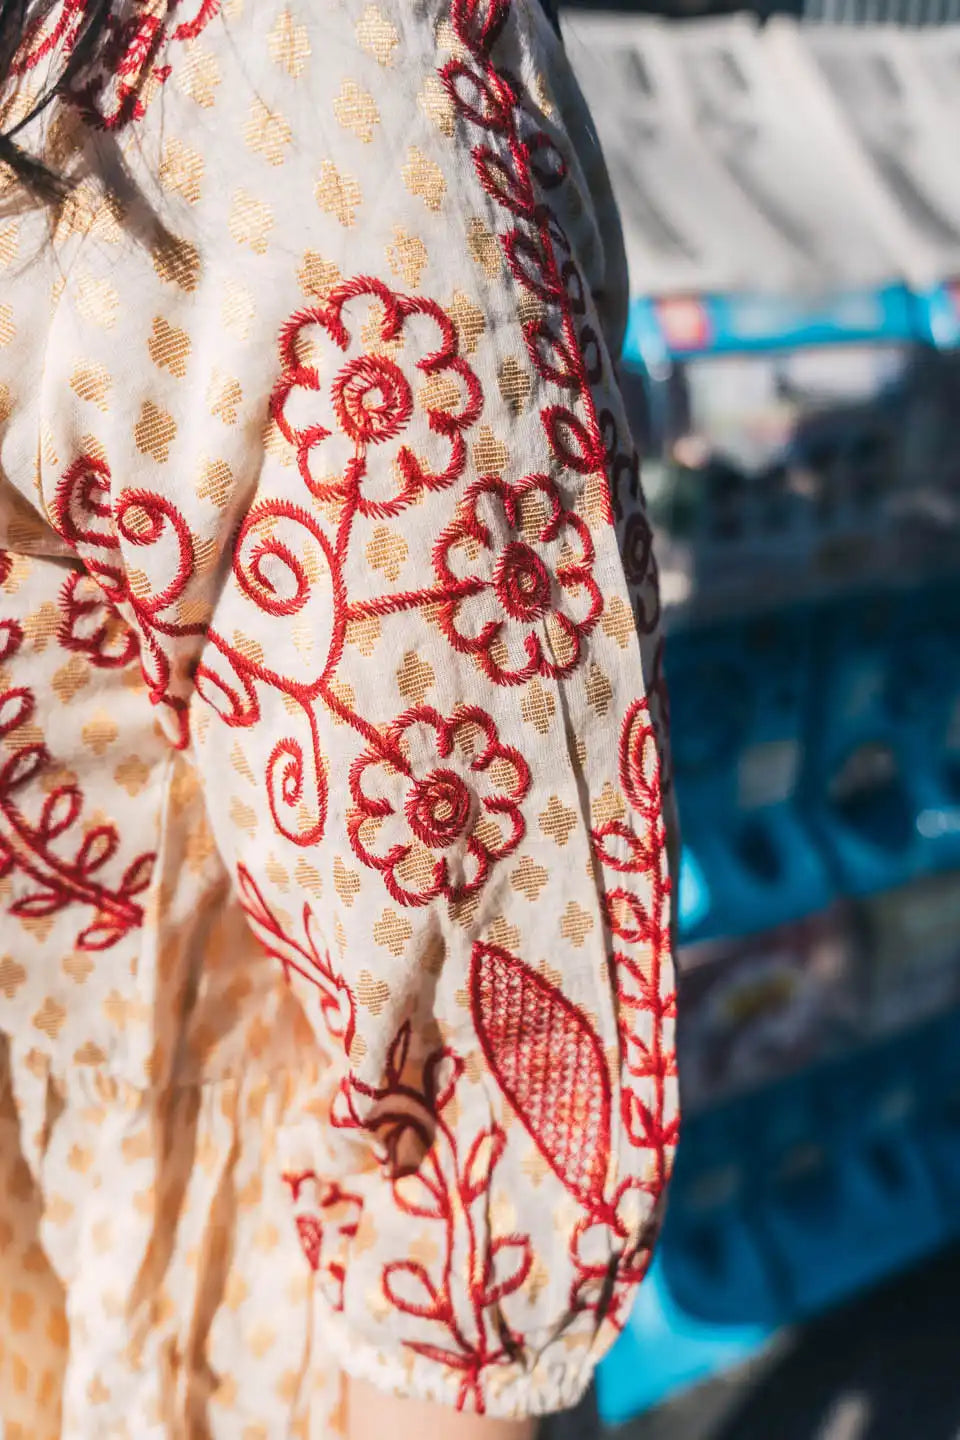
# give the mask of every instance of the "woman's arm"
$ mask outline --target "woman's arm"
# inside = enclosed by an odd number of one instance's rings
[[[350,1379],[348,1393],[348,1440],[439,1440],[534,1440],[536,1425],[535,1420],[497,1421],[471,1414],[460,1414],[446,1407],[385,1394],[366,1382]]]

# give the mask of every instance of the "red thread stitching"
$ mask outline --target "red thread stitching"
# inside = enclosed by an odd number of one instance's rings
[[[502,744],[492,718],[477,706],[461,707],[446,719],[430,706],[409,710],[388,729],[382,746],[364,753],[352,765],[349,780],[354,807],[347,820],[353,850],[366,866],[380,871],[392,896],[404,905],[423,905],[443,894],[455,902],[480,890],[493,863],[515,851],[525,831],[520,805],[530,788],[530,767],[516,748]],[[458,743],[474,745],[476,753],[465,763],[432,765],[421,772],[404,754],[407,735],[432,731],[436,758],[444,763],[456,755]],[[435,856],[429,876],[415,889],[403,873],[418,845]],[[508,828],[497,843],[484,838],[480,822],[502,816]],[[382,830],[387,827],[386,847],[373,850],[363,833],[374,821],[376,842],[383,847]],[[504,769],[512,771],[512,785],[505,789]],[[368,790],[369,777],[387,794]],[[397,803],[396,791],[403,790],[402,803]]]
[[[560,402],[543,405],[540,417],[551,451],[559,463],[576,474],[605,476],[608,464],[620,490],[624,474],[633,489],[637,458],[620,455],[616,422],[608,411],[598,418],[590,386],[603,378],[602,354],[593,327],[576,323],[586,310],[584,283],[558,220],[536,192],[563,183],[566,164],[549,137],[525,111],[519,87],[493,64],[491,46],[508,18],[510,0],[452,0],[453,29],[470,59],[453,58],[440,73],[462,120],[499,140],[506,156],[480,140],[472,151],[480,185],[513,219],[500,243],[517,284],[540,301],[547,317],[529,320],[524,327],[530,361],[539,375],[580,401],[582,416]],[[675,1064],[663,1048],[663,1022],[676,1006],[674,996],[662,1001],[659,992],[663,958],[670,951],[666,920],[669,891],[654,729],[637,724],[647,713],[645,702],[637,702],[625,716],[621,745],[620,783],[644,825],[643,837],[625,827],[600,829],[593,837],[601,863],[611,860],[611,841],[627,842],[628,857],[614,869],[644,871],[653,891],[653,915],[647,916],[637,895],[622,886],[608,894],[606,904],[613,931],[620,902],[634,919],[623,938],[639,949],[639,955],[615,955],[615,980],[624,1069],[631,1083],[621,1089],[621,1119],[630,1143],[654,1151],[654,1179],[638,1187],[656,1201],[666,1180],[676,1125],[664,1126],[664,1080]],[[549,986],[515,958],[487,947],[475,950],[472,995],[475,1023],[491,1067],[541,1150],[553,1166],[560,1151],[540,1102],[551,1087],[545,1074],[538,1089],[528,1070],[510,1061],[511,1047],[520,1047],[524,1012],[531,1007],[541,1024],[562,1012],[571,1034],[590,1027],[583,1016],[564,1008]],[[638,1228],[629,1215],[635,1183],[626,1181],[609,1203],[601,1201],[599,1189],[575,1180],[575,1192],[591,1206],[575,1233],[571,1252],[579,1274],[571,1289],[574,1308],[605,1302],[590,1297],[614,1275],[609,1314],[618,1324],[624,1315],[624,1297],[647,1267],[653,1226]],[[607,1264],[598,1270],[589,1264],[589,1231],[610,1231],[621,1247],[615,1271],[609,1269],[609,1239],[605,1240]],[[642,580],[654,563],[639,521],[627,533],[633,578]],[[636,616],[642,629],[653,630],[660,614],[655,603],[653,613]],[[572,1156],[574,1178],[582,1173],[583,1151]],[[490,1003],[493,992],[503,990],[504,1013]],[[610,491],[603,485],[608,521],[614,521]],[[645,1014],[654,1028],[649,1044],[642,1037]],[[654,1089],[653,1110],[643,1098],[651,1081]],[[531,1064],[544,1066],[547,1044]],[[495,1059],[498,1035],[506,1057]],[[648,741],[655,764],[649,777]],[[641,985],[631,991],[625,977]]]
[[[344,1129],[364,1129],[375,1138],[392,1185],[394,1203],[403,1214],[437,1224],[443,1237],[442,1260],[431,1265],[405,1258],[386,1263],[380,1280],[384,1297],[396,1310],[438,1330],[438,1339],[407,1339],[407,1348],[459,1375],[457,1408],[484,1413],[483,1375],[490,1369],[512,1363],[521,1350],[522,1338],[510,1328],[500,1306],[526,1283],[533,1265],[533,1250],[529,1236],[490,1233],[489,1198],[495,1171],[507,1144],[504,1130],[495,1122],[474,1137],[465,1158],[461,1152],[453,1115],[447,1116],[465,1068],[462,1059],[447,1047],[437,1047],[427,1057],[417,1084],[409,1076],[410,1024],[404,1023],[391,1046],[383,1085],[371,1087],[352,1075],[342,1083],[340,1111],[334,1122]],[[359,1118],[358,1104],[367,1112]]]
[[[31,728],[37,709],[35,694],[27,686],[12,686],[0,691],[0,738],[11,752],[0,768],[0,879],[18,869],[32,887],[9,904],[9,913],[25,920],[50,917],[73,905],[89,907],[95,916],[74,941],[81,951],[107,950],[143,921],[143,908],[134,898],[149,887],[156,854],[143,853],[127,865],[117,886],[102,880],[101,872],[116,856],[120,843],[119,830],[111,823],[100,824],[77,835],[85,798],[76,784],[62,784],[44,796],[37,819],[28,819],[29,790],[55,763],[45,744],[28,738],[17,739],[17,732]],[[13,619],[0,620],[0,665],[16,656],[25,641],[22,627]],[[11,565],[8,553],[0,551],[0,584]],[[62,850],[72,841],[72,853],[65,855]],[[70,592],[69,583],[61,594],[61,602]],[[118,657],[110,656],[106,664],[120,663]],[[94,651],[91,661],[97,664],[101,657]]]
[[[125,19],[113,11],[107,17],[103,49],[95,64],[78,79],[69,94],[91,124],[110,131],[141,118],[147,110],[145,92],[151,82],[163,85],[171,74],[171,66],[157,61],[170,44],[194,40],[219,11],[221,0],[200,0],[192,17],[174,25],[177,13],[183,8],[181,0],[168,0],[164,14],[130,13]],[[58,47],[68,59],[81,35],[90,0],[59,0],[59,13],[51,25],[49,13],[41,16],[27,31],[12,61],[11,73],[20,77],[33,70]]]

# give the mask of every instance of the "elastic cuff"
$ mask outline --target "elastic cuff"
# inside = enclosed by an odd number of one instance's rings
[[[506,1363],[486,1366],[472,1382],[471,1377],[405,1347],[387,1354],[359,1339],[344,1316],[331,1310],[319,1293],[315,1298],[318,1335],[347,1375],[367,1382],[389,1395],[434,1403],[445,1407],[482,1413],[493,1419],[517,1420],[548,1415],[574,1408],[588,1392],[602,1350],[596,1343],[571,1353],[568,1336],[555,1339],[538,1355]]]

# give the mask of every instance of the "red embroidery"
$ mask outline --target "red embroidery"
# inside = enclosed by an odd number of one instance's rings
[[[319,1275],[325,1297],[333,1310],[340,1313],[344,1307],[344,1284],[346,1276],[346,1245],[356,1236],[363,1205],[362,1197],[344,1189],[338,1184],[321,1180],[313,1170],[284,1174],[283,1179],[290,1191],[294,1205],[301,1205],[301,1198],[305,1190],[312,1191],[314,1198],[312,1208],[299,1208],[295,1221],[302,1248],[310,1268]]]
[[[153,698],[183,718],[191,681],[230,727],[249,727],[261,721],[261,686],[274,693],[291,728],[274,742],[265,780],[275,828],[299,847],[316,845],[327,823],[328,775],[319,735],[324,713],[350,727],[357,741],[347,826],[353,850],[403,906],[472,896],[523,837],[530,768],[482,709],[417,707],[400,716],[359,713],[338,676],[351,626],[403,612],[436,620],[453,649],[472,656],[495,685],[517,685],[537,674],[562,680],[581,662],[603,609],[589,527],[563,497],[598,479],[607,521],[614,519],[605,475],[631,488],[635,456],[624,461],[610,414],[598,415],[591,388],[604,378],[604,352],[588,318],[584,283],[558,219],[544,198],[567,178],[565,161],[513,81],[492,60],[492,48],[509,15],[509,0],[453,0],[451,14],[459,52],[440,72],[464,127],[479,134],[471,152],[479,181],[507,218],[501,248],[527,304],[523,332],[531,363],[550,392],[537,417],[552,459],[551,475],[530,474],[514,484],[485,474],[467,489],[433,549],[434,585],[357,599],[346,582],[357,563],[358,518],[387,518],[464,481],[468,433],[482,413],[480,382],[460,352],[456,327],[439,306],[362,275],[335,288],[326,303],[295,313],[280,337],[281,374],[271,400],[272,419],[293,449],[307,504],[261,500],[245,516],[232,557],[230,608],[242,641],[184,620],[179,604],[196,574],[187,523],[167,501],[142,491],[119,491],[111,510],[107,467],[85,458],[64,477],[57,499],[58,522],[108,596],[136,619]],[[492,1074],[545,1160],[583,1212],[570,1235],[570,1309],[623,1321],[629,1290],[644,1273],[677,1126],[667,1118],[666,1088],[674,1067],[666,1038],[675,1000],[660,994],[669,947],[669,896],[656,748],[645,703],[628,711],[621,736],[620,782],[633,814],[592,831],[598,867],[617,876],[605,900],[620,1028],[620,1085],[615,1106],[611,1060],[587,1014],[517,957],[491,944],[473,949],[470,996],[474,1026]],[[529,1236],[490,1233],[492,1181],[506,1144],[506,1130],[491,1122],[460,1148],[463,1059],[445,1046],[413,1059],[409,1024],[395,1035],[379,1085],[348,1071],[338,1092],[332,1123],[373,1134],[400,1213],[436,1224],[443,1246],[436,1262],[403,1254],[382,1269],[383,1299],[412,1322],[407,1347],[460,1375],[459,1404],[482,1410],[484,1372],[516,1361],[524,1343],[506,1319],[504,1301],[527,1283],[533,1262]],[[328,1029],[349,1057],[354,1048],[357,1005],[302,908],[302,939],[288,936],[243,865],[238,867],[239,897],[269,952],[315,987]],[[287,1178],[295,1204],[313,1186],[314,1205],[296,1215],[301,1244],[335,1304],[341,1305],[347,1253],[362,1202],[307,1172]],[[308,622],[322,652],[309,675],[298,657],[286,674],[244,621],[244,606],[252,622],[263,616]],[[639,584],[652,575],[648,531],[643,520],[628,524],[626,565]],[[132,546],[164,572],[133,589],[123,562]],[[629,1145],[650,1155],[642,1176],[615,1183],[620,1148]],[[195,677],[177,668],[177,638],[206,635]],[[138,41],[156,78],[154,37],[144,32]]]
[[[126,866],[116,886],[103,879],[104,872],[116,856],[121,842],[117,828],[111,823],[82,827],[83,795],[77,784],[62,784],[46,792],[36,784],[55,764],[45,744],[32,739],[37,700],[29,687],[15,686],[0,690],[0,739],[9,753],[0,768],[0,879],[18,870],[28,885],[9,905],[10,914],[26,919],[48,918],[76,904],[93,910],[93,917],[74,942],[77,948],[88,951],[106,950],[143,922],[143,910],[135,898],[149,887],[155,854],[143,853]],[[0,666],[13,659],[24,643],[23,629],[14,619],[0,620]],[[0,551],[0,584],[10,570],[9,556]]]
[[[10,72],[12,76],[20,77],[32,70],[61,45],[67,54],[72,48],[85,16],[88,0],[60,0],[59,7],[52,12],[46,7],[28,26],[10,63]]]
[[[654,1226],[648,1223],[666,1180],[677,1122],[665,1123],[665,1081],[675,1062],[663,1043],[664,1021],[675,1012],[675,998],[660,996],[662,966],[669,954],[669,892],[656,741],[645,702],[638,702],[625,717],[621,749],[621,784],[642,825],[639,831],[613,821],[593,835],[599,856],[619,872],[642,874],[653,895],[651,914],[626,884],[608,892],[606,903],[612,932],[631,949],[615,955],[623,1064],[628,1082],[621,1090],[622,1122],[631,1144],[653,1151],[652,1179],[626,1182],[608,1202],[601,1197],[610,1145],[609,1082],[599,1040],[581,1012],[519,960],[489,946],[475,950],[472,989],[474,1021],[490,1066],[543,1154],[587,1210],[571,1245],[577,1274],[570,1303],[604,1309],[619,1323],[625,1312],[625,1297],[647,1267]],[[546,404],[539,413],[555,461],[578,476],[613,474],[618,498],[625,471],[632,487],[636,457],[623,464],[615,422],[608,411],[598,417],[590,386],[603,379],[603,353],[591,325],[580,322],[586,311],[585,287],[560,223],[538,193],[561,184],[567,174],[563,157],[523,104],[521,89],[492,62],[492,48],[508,17],[511,0],[452,0],[453,28],[464,52],[447,62],[440,74],[463,121],[484,133],[472,151],[479,182],[511,219],[500,241],[517,284],[540,301],[540,316],[524,323],[528,352],[538,375],[568,393],[571,402]],[[635,584],[655,579],[648,527],[642,517],[626,529],[625,558]],[[581,1103],[557,1086],[551,1064],[554,1032],[586,1092]],[[590,1136],[565,1128],[579,1102],[606,1116]],[[659,616],[655,587],[651,605],[643,594],[635,600],[641,630],[654,630]],[[530,1028],[541,1031],[539,1043],[524,1039]],[[604,484],[608,520],[614,520],[609,492]]]
[[[541,302],[541,315],[524,321],[523,330],[531,363],[542,378],[567,391],[581,413],[566,404],[552,403],[541,408],[541,422],[556,462],[580,475],[600,474],[606,491],[606,449],[589,385],[602,375],[601,351],[591,325],[577,321],[586,311],[585,286],[557,217],[537,192],[555,188],[567,178],[566,161],[553,141],[525,109],[520,88],[492,62],[491,48],[509,16],[510,0],[452,0],[451,15],[456,36],[469,58],[454,57],[443,66],[440,76],[464,122],[490,137],[475,144],[472,152],[476,173],[485,190],[511,217],[510,227],[500,237],[505,256],[518,285]]]
[[[435,301],[398,294],[376,279],[361,276],[336,287],[325,305],[294,314],[282,333],[281,352],[284,370],[272,396],[271,412],[286,439],[296,447],[301,475],[310,492],[319,499],[343,503],[337,552],[344,554],[354,513],[391,517],[418,500],[423,491],[446,488],[462,475],[467,461],[464,433],[479,417],[482,395],[477,377],[459,353],[457,328]],[[409,382],[394,353],[361,353],[344,360],[353,347],[355,334],[363,328],[364,311],[373,313],[378,346],[402,356],[408,370],[418,371],[425,388],[432,382],[436,401],[430,401],[428,387],[419,396],[433,444],[426,459],[401,440],[414,414],[414,396]],[[393,443],[390,453],[378,455],[378,470],[386,477],[388,489],[379,495],[370,490],[369,451]],[[323,370],[300,359],[310,342],[322,342],[331,353]],[[326,395],[320,376],[333,366],[338,367]],[[298,402],[306,412],[299,426],[293,413]]]
[[[489,1198],[496,1168],[505,1149],[506,1135],[495,1122],[474,1135],[467,1153],[463,1155],[456,1130],[455,1097],[465,1064],[449,1047],[436,1048],[427,1058],[417,1084],[409,1074],[410,1023],[400,1029],[390,1049],[383,1084],[373,1088],[352,1076],[343,1082],[335,1123],[346,1129],[362,1128],[377,1139],[398,1211],[420,1221],[435,1222],[442,1237],[441,1259],[429,1264],[406,1257],[387,1262],[382,1271],[382,1293],[391,1307],[424,1326],[423,1337],[406,1340],[408,1349],[443,1366],[460,1377],[456,1408],[484,1413],[483,1379],[488,1370],[513,1363],[522,1348],[522,1337],[511,1329],[501,1306],[527,1282],[534,1260],[529,1236],[491,1233]]]
[[[115,608],[107,602],[101,589],[90,575],[82,571],[71,571],[63,587],[60,597],[61,620],[57,632],[59,642],[65,649],[85,655],[92,664],[99,668],[123,668],[137,658],[139,651],[137,635],[123,620]]]
[[[621,1090],[621,1118],[632,1145],[650,1151],[653,1163],[649,1193],[658,1196],[668,1178],[670,1155],[677,1138],[677,1119],[665,1123],[665,1081],[676,1074],[675,1054],[664,1042],[664,1023],[676,1018],[676,993],[662,994],[663,967],[671,953],[669,914],[671,882],[668,874],[657,739],[647,702],[637,701],[625,716],[621,733],[619,770],[622,789],[640,825],[610,820],[592,832],[599,863],[621,876],[623,883],[606,891],[607,916],[614,939],[623,943],[614,954],[615,980],[626,1081]],[[651,899],[646,904],[633,885],[642,882]]]
[[[146,13],[134,4],[124,16],[119,5],[112,3],[106,22],[106,35],[94,65],[83,67],[67,91],[91,123],[105,129],[116,129],[145,115],[150,86],[160,86],[170,77],[171,65],[158,63],[170,44],[194,40],[219,11],[221,0],[168,0],[164,10]],[[34,69],[58,48],[68,60],[83,32],[85,20],[92,7],[90,0],[57,0],[52,11],[46,10],[28,29],[11,63],[11,73],[20,77]],[[192,12],[185,18],[177,20],[188,8]]]
[[[385,735],[383,745],[360,756],[351,769],[350,786],[355,808],[347,821],[354,850],[365,864],[380,871],[391,894],[403,905],[422,905],[442,895],[457,901],[481,889],[494,862],[515,851],[525,831],[520,805],[530,787],[530,769],[517,749],[501,744],[494,721],[478,707],[462,707],[447,719],[430,707],[418,707],[401,716]]]
[[[461,503],[459,516],[438,539],[433,560],[444,598],[439,620],[450,644],[463,653],[478,655],[489,678],[496,684],[521,684],[537,673],[557,678],[572,671],[581,659],[584,639],[599,620],[603,599],[591,573],[595,553],[589,530],[583,519],[564,508],[558,490],[546,476],[532,475],[513,486],[493,475],[473,484]],[[535,548],[517,535],[529,535]],[[479,558],[483,573],[473,573]]]
[[[238,893],[240,901],[268,954],[280,961],[287,979],[294,972],[315,986],[319,994],[322,1015],[330,1037],[349,1057],[356,1030],[356,1002],[347,982],[334,968],[328,950],[320,949],[313,935],[314,919],[308,903],[304,903],[302,917],[304,939],[301,943],[288,936],[265,900],[257,884],[244,865],[237,866]]]
[[[102,459],[83,454],[70,466],[57,487],[51,519],[62,537],[83,554],[87,570],[97,581],[108,604],[132,615],[139,635],[139,658],[152,703],[168,708],[176,719],[175,745],[184,749],[188,742],[187,721],[188,697],[186,684],[176,685],[164,640],[172,637],[205,634],[203,623],[184,623],[176,617],[176,609],[194,573],[193,541],[185,520],[168,500],[142,489],[126,489],[111,503],[111,476],[108,464]],[[166,559],[172,542],[175,553],[172,577],[143,597],[130,584],[121,548],[152,549]],[[72,608],[64,621],[68,628],[76,623],[77,613]]]
[[[581,1203],[595,1210],[602,1202],[610,1151],[611,1085],[603,1046],[587,1018],[563,993],[508,951],[489,945],[476,945],[473,954],[470,987],[473,1021],[491,1071],[558,1178]]]
[[[555,1175],[585,1210],[573,1231],[569,1249],[573,1272],[570,1293],[571,1311],[592,1310],[601,1319],[623,1322],[630,1290],[645,1274],[655,1231],[648,1218],[655,1189],[645,1181],[627,1179],[609,1194],[613,1107],[608,1062],[600,1039],[586,1015],[555,986],[515,956],[499,947],[479,944],[474,947],[470,985],[472,1018],[490,1070]]]

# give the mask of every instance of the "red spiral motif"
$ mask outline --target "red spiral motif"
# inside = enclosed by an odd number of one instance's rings
[[[192,537],[185,519],[170,501],[149,491],[137,488],[121,491],[115,506],[115,524],[120,540],[132,547],[150,549],[161,544],[168,533],[173,536],[176,546],[176,556],[173,577],[163,587],[151,588],[149,598],[130,595],[131,602],[144,617],[157,617],[182,597],[193,574],[194,567]],[[169,572],[170,566],[167,561],[164,568]]]
[[[328,803],[328,784],[326,766],[314,731],[312,732],[312,784],[310,788],[310,802],[316,813],[312,822],[304,824],[303,813],[307,798],[305,783],[307,767],[303,748],[297,740],[290,738],[277,741],[267,762],[266,779],[268,801],[275,826],[284,837],[301,847],[309,847],[319,842],[325,832]],[[284,817],[293,816],[293,823]]]
[[[296,555],[291,545],[277,538],[274,532],[279,522],[286,520],[296,527],[302,536],[315,544],[326,564],[333,589],[337,586],[339,566],[329,542],[314,516],[302,506],[283,501],[263,501],[250,509],[239,532],[233,553],[233,571],[241,590],[259,609],[272,616],[291,616],[297,614],[310,599],[314,584],[309,577],[304,557]],[[333,605],[330,606],[330,627],[334,627]]]

